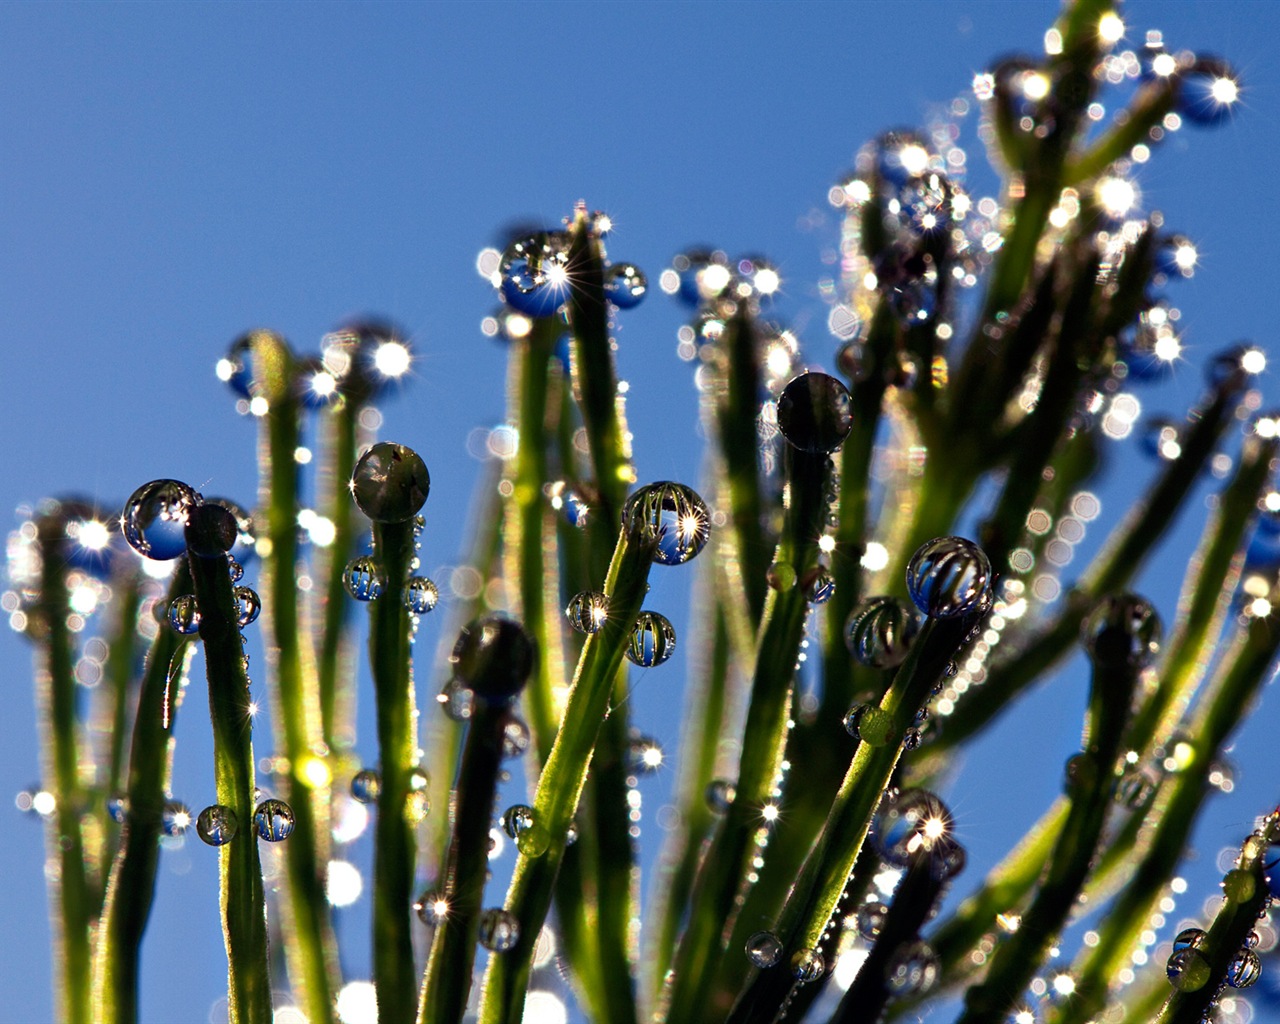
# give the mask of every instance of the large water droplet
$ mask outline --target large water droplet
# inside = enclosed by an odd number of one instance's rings
[[[785,386],[778,399],[777,408],[778,427],[787,441],[796,448],[809,453],[828,454],[838,450],[851,430],[853,425],[852,402],[848,390],[837,378],[818,372],[808,372],[795,377]]]
[[[380,773],[374,768],[364,768],[357,772],[351,780],[350,791],[353,798],[361,804],[373,804],[377,802],[381,791],[381,780]]]
[[[478,695],[491,702],[506,702],[515,697],[524,686],[533,670],[536,658],[536,649],[533,639],[520,623],[501,615],[487,615],[462,628],[449,659],[458,677]]]
[[[221,846],[231,841],[238,832],[238,819],[233,809],[224,805],[215,804],[204,808],[196,818],[196,831],[201,840],[210,846]]]
[[[606,272],[604,289],[607,298],[621,309],[633,308],[640,303],[647,291],[647,279],[639,267],[629,263],[622,263],[610,267]]]
[[[259,836],[269,842],[278,842],[287,839],[295,828],[295,816],[289,805],[283,801],[276,799],[268,799],[259,804],[254,813],[254,824]]]
[[[598,632],[607,621],[608,609],[608,601],[604,594],[592,591],[584,591],[575,595],[570,601],[565,610],[566,617],[573,628],[580,633],[591,634]]]
[[[1228,985],[1234,988],[1241,989],[1253,986],[1261,978],[1262,968],[1259,956],[1251,949],[1240,949],[1227,967],[1226,980]]]
[[[884,746],[890,742],[894,725],[892,715],[877,706],[866,703],[854,703],[844,717],[843,722],[845,730],[853,737],[871,746]]]
[[[805,984],[819,980],[825,972],[825,962],[820,952],[816,948],[797,951],[792,957],[790,963],[792,974],[798,983]]]
[[[253,623],[259,616],[261,609],[261,601],[256,591],[246,586],[239,586],[234,588],[234,596],[236,604],[237,624],[243,628]]]
[[[389,442],[381,442],[372,446],[359,460],[353,473],[351,483],[352,494],[359,508],[372,522],[399,523],[412,519],[424,505],[430,490],[430,480],[426,465],[418,454],[407,446]]]
[[[878,833],[880,851],[885,861],[900,867],[908,867],[919,855],[947,852],[953,844],[954,823],[949,809],[935,794],[921,789],[910,789],[902,792],[881,818]]]
[[[772,967],[780,962],[783,952],[782,943],[776,935],[769,931],[758,931],[749,936],[745,944],[745,952],[749,961],[756,967],[764,969]]]
[[[197,556],[203,558],[225,558],[234,545],[237,537],[237,524],[234,514],[223,506],[210,503],[200,503],[191,508],[188,515],[188,527],[186,534],[189,549]]]
[[[439,592],[435,583],[430,578],[415,576],[406,581],[403,591],[402,599],[405,607],[415,614],[419,615],[428,613],[436,607],[439,597]]]
[[[986,555],[976,544],[963,538],[948,536],[928,541],[915,552],[907,568],[907,584],[910,595],[917,608],[925,615],[936,618],[952,618],[979,610],[988,598],[991,579],[991,567]]]
[[[684,485],[662,480],[639,489],[627,499],[623,512],[623,520],[629,529],[642,528],[647,536],[658,544],[653,559],[657,564],[676,565],[689,561],[703,549],[709,537],[710,519],[706,505],[694,490]]]
[[[1207,983],[1211,972],[1208,960],[1200,950],[1194,947],[1185,947],[1172,953],[1166,964],[1166,975],[1175,989],[1185,992],[1197,991]]]
[[[161,826],[163,834],[170,837],[182,836],[190,825],[192,820],[189,808],[185,804],[178,801],[167,801],[163,807],[161,821]]]
[[[344,575],[344,584],[349,594],[358,601],[372,601],[381,596],[384,586],[384,579],[381,569],[376,560],[369,556],[362,556],[354,559],[347,565]]]
[[[865,666],[882,669],[896,667],[906,659],[911,643],[919,630],[919,621],[914,611],[902,600],[885,595],[864,600],[851,614],[846,627],[846,645],[856,660]]]
[[[569,297],[570,287],[567,238],[560,233],[539,233],[518,240],[510,244],[504,253],[499,266],[501,295],[509,306],[530,317],[551,317]]]
[[[199,497],[193,489],[184,483],[169,478],[152,481],[138,488],[126,502],[121,518],[121,526],[125,539],[134,550],[145,557],[162,561],[178,557],[186,551],[185,529],[191,512],[199,502]]]
[[[474,693],[463,680],[455,677],[446,683],[437,699],[448,717],[455,722],[465,722],[471,718],[474,707]]]
[[[492,952],[498,953],[507,952],[516,946],[520,937],[520,925],[514,915],[502,908],[490,908],[481,914],[479,925],[479,939],[482,946]]]
[[[172,600],[169,606],[168,617],[168,623],[173,630],[182,635],[193,635],[198,633],[200,622],[200,615],[195,597],[191,595],[180,595]]]
[[[672,624],[661,614],[650,611],[642,611],[633,628],[624,653],[630,661],[641,667],[653,667],[662,664],[668,660],[675,649],[676,635]]]
[[[246,563],[255,555],[256,532],[253,520],[250,514],[230,499],[218,497],[203,498],[202,504],[218,506],[230,512],[235,519],[236,535],[229,552],[232,559],[239,563]],[[233,574],[233,579],[239,578]]]
[[[1129,594],[1104,597],[1082,626],[1082,643],[1095,663],[1118,666],[1130,666],[1138,670],[1149,664],[1159,650],[1162,633],[1162,624],[1153,606],[1144,598]]]

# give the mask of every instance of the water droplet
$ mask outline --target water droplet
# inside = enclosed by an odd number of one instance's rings
[[[516,946],[520,937],[520,925],[514,915],[502,908],[491,908],[483,912],[480,917],[479,936],[481,945],[492,952],[498,953],[507,952]]]
[[[573,628],[580,633],[591,634],[598,632],[607,621],[608,601],[604,594],[592,591],[584,591],[574,595],[565,610],[566,617]]]
[[[120,794],[107,799],[106,808],[109,817],[115,822],[119,824],[124,824],[128,816],[128,812],[129,804],[127,796]]]
[[[1158,786],[1153,770],[1147,767],[1135,767],[1125,771],[1117,783],[1116,792],[1116,799],[1129,809],[1138,810],[1146,806]]]
[[[1188,122],[1199,127],[1215,127],[1230,119],[1236,108],[1239,97],[1238,79],[1231,66],[1221,59],[1201,56],[1196,59],[1176,77],[1177,88],[1175,92],[1174,109]]]
[[[455,677],[446,683],[441,692],[438,699],[448,717],[457,722],[464,722],[470,719],[473,712],[474,694],[464,681]]]
[[[360,556],[348,563],[344,576],[344,584],[349,594],[357,600],[365,602],[375,600],[381,596],[384,588],[384,579],[381,568],[374,558],[367,556]]]
[[[251,375],[248,366],[247,356],[250,351],[252,343],[252,336],[246,333],[233,341],[224,357],[217,362],[215,369],[216,375],[240,398],[247,399],[251,397],[250,387]]]
[[[278,842],[287,839],[291,834],[295,825],[294,813],[286,802],[276,799],[268,799],[259,804],[254,813],[254,824],[259,836],[269,842]]]
[[[819,566],[806,578],[805,587],[805,594],[808,601],[815,604],[825,604],[835,593],[835,579],[825,566]]]
[[[237,817],[233,809],[224,805],[215,804],[205,807],[199,814],[196,820],[196,831],[201,840],[210,846],[221,846],[231,841],[237,833],[238,829]]]
[[[237,586],[234,590],[237,612],[237,624],[243,628],[253,623],[259,616],[261,609],[261,601],[256,591],[246,586]]]
[[[167,801],[162,810],[161,826],[164,836],[175,837],[182,836],[191,823],[191,816],[189,808],[184,804],[178,801]]]
[[[799,984],[806,984],[819,980],[825,972],[825,963],[821,954],[816,948],[797,951],[792,957],[790,963],[792,975]]]
[[[521,833],[533,827],[535,823],[533,807],[523,804],[515,804],[508,808],[501,817],[501,823],[504,830],[510,838],[517,839]]]
[[[406,820],[411,824],[415,825],[425,820],[431,809],[429,795],[430,777],[427,771],[418,766],[410,771],[408,778],[408,791],[404,811]]]
[[[381,442],[372,446],[358,461],[352,476],[351,488],[356,504],[371,521],[383,523],[400,523],[412,519],[424,505],[430,490],[430,480],[426,465],[416,452],[404,445],[388,442]]]
[[[1162,632],[1162,626],[1159,616],[1148,600],[1134,595],[1126,594],[1105,597],[1085,621],[1082,628],[1082,643],[1095,663],[1116,666],[1129,666],[1138,670],[1149,664],[1159,649]]]
[[[1172,947],[1174,952],[1188,948],[1197,948],[1202,947],[1207,938],[1206,930],[1196,927],[1189,927],[1180,931],[1173,941]]]
[[[643,735],[634,735],[630,741],[629,750],[629,771],[635,775],[645,775],[654,773],[662,767],[664,760],[664,751],[659,741],[654,737]]]
[[[919,629],[919,621],[914,611],[904,600],[880,595],[864,601],[851,614],[846,627],[846,644],[855,659],[865,666],[882,669],[896,667],[906,659],[911,643]]]
[[[1226,980],[1228,985],[1234,988],[1241,989],[1253,986],[1261,978],[1262,966],[1259,956],[1251,949],[1242,949],[1237,953],[1228,966],[1226,974]]]
[[[565,843],[566,847],[574,845],[577,841],[579,836],[578,827],[576,821],[570,821],[565,837]]]
[[[512,242],[503,254],[499,267],[501,295],[509,306],[530,317],[551,317],[570,296],[567,238],[559,233],[538,233]]]
[[[818,372],[808,372],[795,377],[783,389],[777,401],[777,420],[779,429],[790,444],[803,451],[818,454],[829,454],[840,448],[853,426],[852,403],[848,390],[837,378]]]
[[[228,565],[228,569],[230,578],[233,583],[237,583],[242,579],[244,572],[242,565],[233,558],[229,558]]]
[[[1074,755],[1067,760],[1065,767],[1066,784],[1069,792],[1088,792],[1096,785],[1098,774],[1098,767],[1096,759],[1087,752],[1081,752]]]
[[[414,908],[421,921],[429,927],[435,927],[444,921],[448,915],[449,903],[441,894],[434,892],[426,892],[414,902]]]
[[[628,498],[623,510],[623,521],[630,529],[643,528],[646,536],[657,545],[653,560],[657,564],[676,565],[692,560],[703,548],[709,537],[710,519],[706,505],[694,490],[684,485],[667,481],[660,481],[639,489]]]
[[[236,526],[236,535],[229,552],[230,556],[239,563],[246,563],[255,555],[256,533],[252,517],[236,503],[228,499],[218,497],[203,499],[202,505],[214,505],[228,510],[234,518]],[[233,581],[238,581],[239,577],[233,573]]]
[[[1185,947],[1172,953],[1166,964],[1166,975],[1176,990],[1187,992],[1197,991],[1209,981],[1210,968],[1207,958],[1195,947]]]
[[[190,514],[200,501],[196,492],[186,484],[172,479],[160,479],[144,484],[133,493],[125,504],[121,519],[122,530],[127,543],[142,556],[155,560],[169,560],[184,554],[186,550],[185,530]]]
[[[918,855],[935,853],[949,857],[953,845],[954,824],[949,808],[934,794],[924,789],[910,789],[903,792],[881,817],[877,834],[881,854],[886,861],[900,867],[908,867]]]
[[[502,740],[502,759],[510,759],[522,756],[528,749],[531,738],[529,729],[525,722],[514,714],[508,714],[504,722]]]
[[[501,615],[491,614],[474,621],[461,630],[450,657],[456,675],[479,696],[491,702],[506,702],[516,696],[524,686],[533,670],[536,658],[536,649],[533,639],[519,622]]]
[[[1222,884],[1224,896],[1227,900],[1236,903],[1244,903],[1252,898],[1256,890],[1256,884],[1253,874],[1247,870],[1236,867],[1225,874]]]
[[[667,661],[675,649],[676,635],[673,626],[665,617],[658,613],[650,611],[642,611],[632,630],[625,652],[630,661],[640,667],[654,667]]]
[[[188,527],[186,534],[189,550],[200,558],[225,558],[235,544],[237,533],[237,524],[232,511],[220,505],[211,503],[200,503],[191,508],[188,514]]]
[[[940,961],[930,946],[926,942],[917,941],[901,945],[891,959],[886,972],[889,989],[900,995],[926,993],[936,983],[940,969]]]
[[[749,961],[756,967],[764,969],[772,967],[780,962],[783,952],[783,945],[776,935],[769,931],[758,931],[749,936],[745,944],[745,952]]]
[[[853,737],[872,746],[883,746],[889,743],[893,729],[893,717],[889,713],[874,705],[866,703],[854,703],[843,718],[844,729]]]
[[[868,940],[873,940],[879,936],[882,930],[890,908],[883,901],[873,901],[859,905],[856,912],[856,922],[859,933]]]
[[[357,772],[351,780],[350,791],[353,798],[361,804],[373,804],[377,802],[381,791],[381,780],[380,773],[374,768],[364,768]]]
[[[647,278],[640,268],[631,263],[620,263],[609,268],[606,273],[604,289],[607,298],[621,309],[633,308],[640,303],[647,291]]]
[[[902,746],[904,751],[913,751],[919,748],[923,739],[920,728],[910,727],[904,731],[903,737]]]
[[[925,615],[936,618],[953,618],[979,610],[988,598],[991,578],[991,566],[984,552],[973,542],[960,537],[948,536],[926,542],[914,554],[907,568],[907,584],[910,595],[917,608]]]
[[[323,393],[333,386],[326,376],[332,379],[344,397],[358,405],[365,404],[404,376],[412,365],[413,355],[405,332],[393,323],[384,319],[372,318],[348,324],[324,336],[320,345],[324,374],[313,374],[306,384],[313,393],[309,402],[324,398]]]
[[[191,595],[181,595],[174,598],[169,607],[168,616],[168,623],[173,630],[182,635],[193,635],[197,633],[200,625],[200,615],[195,597]]]
[[[439,592],[435,583],[427,577],[415,576],[406,581],[402,595],[403,604],[409,611],[419,615],[428,613],[436,607],[439,597]]]
[[[708,784],[705,794],[705,800],[710,810],[717,814],[725,814],[736,797],[736,787],[726,779],[714,779]]]

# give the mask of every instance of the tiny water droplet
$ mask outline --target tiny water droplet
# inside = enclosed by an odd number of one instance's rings
[[[920,729],[913,727],[909,727],[904,733],[902,746],[904,751],[913,751],[919,748],[922,742],[922,734]]]
[[[344,584],[349,594],[357,600],[365,602],[375,600],[381,596],[384,586],[384,580],[381,568],[372,556],[360,556],[348,563],[344,575]]]
[[[233,558],[229,558],[228,565],[229,574],[232,582],[237,583],[242,579],[244,572],[242,565]]]
[[[684,485],[668,481],[660,481],[639,489],[627,499],[623,511],[623,521],[630,530],[640,528],[657,546],[653,559],[655,563],[665,565],[683,564],[698,555],[709,539],[710,519],[706,504],[694,490]]]
[[[1226,974],[1227,984],[1233,988],[1240,989],[1251,987],[1261,978],[1262,966],[1259,956],[1251,949],[1246,948],[1239,950],[1228,966]]]
[[[676,635],[673,626],[665,617],[658,613],[650,611],[642,611],[632,630],[625,652],[630,661],[640,667],[654,667],[662,664],[668,660],[675,649]]]
[[[246,357],[252,346],[252,336],[247,334],[241,336],[232,342],[225,356],[217,362],[215,369],[216,375],[240,398],[247,399],[251,397],[250,387],[251,377]]]
[[[185,483],[170,479],[158,479],[143,485],[132,494],[126,503],[121,518],[122,531],[128,544],[142,556],[155,560],[170,560],[184,554],[186,550],[185,530],[190,514],[200,501],[197,493]]]
[[[1141,669],[1150,663],[1159,650],[1162,633],[1162,624],[1154,608],[1146,599],[1130,594],[1106,596],[1082,625],[1082,643],[1095,663]]]
[[[190,825],[192,820],[189,808],[184,804],[178,801],[167,801],[162,810],[161,826],[163,834],[170,837],[182,836]]]
[[[825,566],[819,566],[807,578],[805,584],[805,596],[810,603],[819,604],[825,603],[835,594],[835,579]]]
[[[754,933],[746,939],[745,952],[749,961],[756,967],[764,969],[772,967],[780,962],[783,952],[782,943],[776,935],[769,931],[762,930]]]
[[[363,768],[354,775],[351,781],[350,790],[352,797],[361,804],[373,804],[377,802],[381,791],[381,780],[380,773],[374,768]]]
[[[951,618],[978,611],[988,597],[991,579],[991,567],[986,555],[976,544],[964,538],[949,536],[928,541],[915,552],[907,568],[907,584],[910,595],[917,608],[925,615],[936,618]]]
[[[528,727],[524,721],[514,714],[508,714],[503,726],[502,745],[502,759],[507,760],[522,756],[528,749],[531,739],[531,735]]]
[[[565,843],[566,847],[574,845],[577,841],[579,836],[578,827],[576,821],[571,821],[566,832],[565,839]]]
[[[717,814],[722,814],[726,813],[736,796],[736,787],[726,779],[714,779],[708,784],[705,794],[705,800],[710,810]]]
[[[479,926],[479,938],[482,946],[492,952],[498,953],[507,952],[516,946],[520,937],[520,925],[514,915],[502,908],[490,908],[481,914]]]
[[[851,614],[846,627],[846,645],[856,660],[862,665],[880,669],[896,667],[905,660],[911,644],[919,629],[919,621],[913,609],[902,600],[885,595],[864,600]]]
[[[524,686],[533,671],[536,659],[536,647],[533,639],[519,622],[502,615],[490,614],[473,621],[461,630],[450,657],[456,675],[479,696],[491,702],[507,702],[516,696]]]
[[[289,838],[295,826],[294,813],[288,804],[278,799],[268,799],[259,804],[254,813],[254,824],[260,838],[269,842],[279,842]]]
[[[852,401],[848,390],[838,379],[824,373],[808,372],[795,377],[783,389],[777,401],[777,421],[784,438],[797,449],[814,454],[829,454],[840,448],[853,426]]]
[[[429,927],[435,927],[446,919],[448,912],[448,901],[438,892],[426,892],[413,903],[415,911],[422,922]]]
[[[261,601],[256,591],[246,586],[237,586],[234,590],[237,612],[237,624],[243,628],[253,623],[259,616],[261,609]]]
[[[419,615],[428,613],[436,607],[439,597],[439,592],[435,583],[428,578],[416,576],[410,578],[404,586],[402,598],[404,606],[412,612]]]
[[[200,622],[200,615],[195,597],[191,595],[181,595],[174,598],[169,607],[168,616],[168,624],[176,632],[182,635],[193,635],[198,633]]]
[[[418,454],[407,446],[390,442],[381,442],[372,446],[358,461],[351,479],[351,490],[357,505],[370,520],[381,523],[400,523],[412,519],[424,505],[430,491],[430,480],[426,465]]]
[[[1193,992],[1202,988],[1208,982],[1211,971],[1208,960],[1198,948],[1188,946],[1172,953],[1166,964],[1166,975],[1175,989],[1185,992]]]
[[[647,292],[647,278],[640,268],[630,263],[620,263],[609,268],[606,273],[604,288],[606,297],[621,309],[633,308],[641,302]]]
[[[821,954],[816,948],[797,951],[792,957],[790,963],[792,975],[799,984],[806,984],[819,980],[825,972],[825,963]]]
[[[940,961],[930,946],[921,940],[902,945],[894,954],[887,968],[887,980],[890,989],[900,995],[926,993],[936,983],[940,969]]]
[[[608,611],[608,601],[604,594],[593,591],[584,591],[574,595],[565,610],[565,615],[571,625],[578,633],[591,634],[598,632],[607,621]]]
[[[205,807],[198,815],[196,821],[196,833],[202,841],[211,846],[221,846],[231,841],[236,836],[238,829],[237,817],[233,809],[224,805],[215,804]]]
[[[108,799],[106,803],[106,809],[109,817],[115,822],[119,824],[124,824],[128,816],[128,812],[129,804],[127,796],[119,794]]]

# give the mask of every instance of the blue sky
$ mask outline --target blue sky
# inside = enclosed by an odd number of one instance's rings
[[[1054,3],[846,3],[0,4],[0,337],[6,396],[0,407],[0,508],[76,491],[116,505],[140,482],[169,475],[249,503],[256,490],[253,431],[211,369],[233,336],[255,325],[279,329],[303,352],[345,316],[383,312],[409,327],[420,357],[408,388],[385,406],[384,437],[417,447],[432,470],[424,564],[456,562],[477,466],[464,452],[468,432],[503,418],[503,350],[478,330],[495,299],[474,269],[475,254],[513,220],[558,221],[579,197],[615,216],[611,256],[640,263],[654,281],[673,253],[694,242],[771,256],[787,282],[777,313],[797,326],[812,361],[830,366],[832,347],[816,285],[837,228],[825,204],[826,190],[864,140],[886,127],[912,125],[968,88],[972,75],[1011,50],[1038,52]],[[1228,56],[1244,73],[1241,115],[1218,132],[1179,132],[1141,174],[1144,201],[1200,243],[1204,269],[1177,289],[1192,364],[1239,337],[1272,346],[1279,213],[1270,180],[1280,143],[1279,5],[1225,0],[1129,4],[1130,39],[1160,27],[1171,45]],[[203,1021],[223,975],[212,854],[193,843],[165,857],[145,968],[144,1020]],[[630,410],[640,479],[697,479],[696,396],[674,339],[685,312],[656,291],[621,321],[619,368],[632,384]],[[2,804],[0,916],[10,937],[0,962],[7,1021],[44,1021],[52,1016],[40,827]],[[958,781],[957,814],[988,858],[1039,812],[1045,788],[996,792],[992,771],[975,763]],[[0,640],[0,666],[14,702],[0,729],[0,793],[19,791],[39,776],[26,645],[15,634]],[[1077,702],[1059,720],[1055,696],[1042,696],[996,737],[992,750],[1018,749],[1030,778],[1052,779],[1072,745]],[[179,796],[202,807],[211,784],[200,692],[194,691],[178,741]],[[1277,795],[1255,769],[1206,826],[1207,861]],[[679,723],[660,716],[684,670],[674,662],[637,697],[636,717],[674,744]],[[1142,395],[1152,412],[1183,410],[1199,393],[1199,368],[1186,364],[1163,389]],[[1241,765],[1275,764],[1261,737],[1280,712],[1268,705],[1239,744]],[[1154,596],[1168,608],[1176,582],[1153,576]],[[690,579],[661,581],[673,603]]]

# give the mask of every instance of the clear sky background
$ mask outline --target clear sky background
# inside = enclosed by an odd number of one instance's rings
[[[504,352],[478,330],[495,297],[473,268],[476,255],[511,220],[558,221],[579,197],[616,218],[610,253],[657,275],[675,252],[695,242],[771,256],[786,280],[777,315],[798,327],[811,362],[830,366],[833,348],[816,282],[830,271],[820,256],[838,237],[824,195],[864,141],[885,127],[917,125],[1001,54],[1039,49],[1057,6],[1046,0],[1011,2],[814,3],[0,4],[0,435],[0,509],[64,493],[87,493],[116,506],[142,481],[171,476],[251,505],[256,489],[253,430],[211,370],[231,339],[250,326],[274,327],[307,352],[341,319],[367,311],[390,315],[410,329],[419,357],[409,386],[385,407],[384,436],[419,449],[433,474],[423,565],[456,562],[478,464],[464,453],[468,432],[504,417]],[[1237,0],[1140,2],[1125,8],[1132,42],[1160,27],[1171,46],[1231,57],[1244,74],[1240,116],[1218,132],[1180,131],[1140,174],[1145,203],[1200,243],[1204,265],[1194,280],[1169,287],[1184,316],[1189,359],[1164,387],[1139,393],[1149,412],[1181,412],[1199,395],[1201,361],[1226,342],[1252,337],[1274,354],[1279,216],[1273,179],[1280,149],[1280,4]],[[1037,695],[958,776],[949,795],[972,858],[961,891],[1040,813],[1078,739],[1082,688],[1068,682]],[[216,855],[193,838],[162,858],[158,899],[144,954],[144,1021],[206,1021],[225,981],[216,905]],[[675,356],[675,332],[686,312],[656,290],[621,321],[619,370],[629,381],[639,478],[696,480],[699,457],[692,373]],[[41,825],[0,801],[1,1021],[48,1021],[52,1013]],[[1239,743],[1240,787],[1205,822],[1191,893],[1213,892],[1215,854],[1277,800],[1274,736],[1280,713],[1273,694]],[[11,700],[0,724],[0,794],[15,793],[39,778],[27,643],[0,636],[0,672]],[[195,684],[179,725],[176,794],[197,809],[212,800],[204,695]],[[671,709],[684,672],[681,658],[641,682],[635,720],[674,748],[680,724]],[[1169,614],[1195,531],[1186,528],[1165,553],[1174,573],[1150,576],[1146,588]],[[344,923],[350,977],[367,977],[362,917]],[[679,610],[689,573],[662,576],[652,604]],[[1129,478],[1150,471],[1128,447],[1115,453]],[[423,679],[443,614],[420,642]],[[646,804],[650,816],[664,799],[660,779]],[[1108,518],[1123,506],[1103,492]]]

